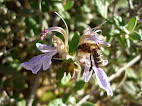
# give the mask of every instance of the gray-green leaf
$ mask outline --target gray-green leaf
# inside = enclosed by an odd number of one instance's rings
[[[132,19],[131,17],[131,19],[127,25],[126,27],[129,32],[132,32],[134,29],[137,23],[137,19],[135,15]]]
[[[62,106],[64,104],[62,99],[60,98],[58,98],[50,102],[47,106]]]
[[[135,31],[129,34],[129,38],[132,40],[142,40],[142,36],[137,32]]]
[[[80,81],[76,82],[74,89],[76,91],[81,90],[83,87],[85,83],[84,80],[78,80]]]
[[[98,12],[102,17],[107,18],[108,8],[108,2],[103,0],[95,0],[94,6],[95,4],[96,7]]]
[[[71,41],[69,46],[69,50],[70,54],[74,54],[76,52],[79,40],[80,36],[79,32],[75,32],[75,33]]]
[[[64,6],[64,10],[70,10],[68,9],[72,8],[73,4],[74,6],[74,1],[68,1]]]
[[[67,76],[65,74],[61,80],[61,83],[64,85],[69,82],[69,81],[71,78],[71,74],[69,72]]]

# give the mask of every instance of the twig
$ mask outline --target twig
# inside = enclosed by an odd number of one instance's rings
[[[119,0],[115,0],[113,3],[113,9],[114,7],[113,12],[113,16],[116,16],[118,11],[117,5],[118,1]]]
[[[32,106],[34,99],[36,90],[38,86],[38,82],[41,75],[41,71],[39,71],[36,77],[33,88],[32,89],[30,96],[27,103],[27,106]]]
[[[139,55],[136,57],[123,67],[118,70],[118,72],[110,76],[108,80],[111,81],[120,76],[123,71],[125,71],[125,69],[133,65],[138,61],[141,59],[141,55]]]
[[[138,61],[141,59],[141,55],[139,55],[136,57],[123,67],[118,70],[118,72],[110,76],[108,80],[111,81],[121,75],[122,72],[127,68],[133,65]],[[76,104],[76,106],[80,106],[82,104],[87,100],[88,100],[91,95],[97,90],[98,86],[92,90],[85,96]]]
[[[138,7],[134,9],[133,4],[131,0],[128,0],[129,8],[130,13],[130,17],[132,17],[138,15],[138,13],[142,7],[142,2],[138,4],[140,5],[136,6]]]
[[[128,1],[129,9],[132,10],[134,9],[133,5],[132,0],[126,0]]]
[[[98,86],[96,87],[92,90],[84,97],[74,106],[79,106],[85,102],[85,101],[89,99],[89,98],[98,88]]]
[[[38,86],[39,79],[41,75],[41,71],[39,71],[36,77],[33,88],[32,89],[32,90],[27,103],[27,106],[32,106],[34,99],[36,90]],[[38,0],[39,9],[40,13],[39,17],[40,25],[40,30],[43,31],[42,20],[42,15],[41,4],[41,0]]]
[[[123,78],[120,82],[115,88],[115,89],[112,90],[114,90],[118,88],[122,85],[127,78],[127,74],[125,70],[125,74]]]
[[[139,10],[140,12],[140,10],[142,7],[142,1],[137,7],[135,10],[136,14]]]

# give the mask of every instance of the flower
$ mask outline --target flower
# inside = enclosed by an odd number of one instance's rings
[[[23,68],[28,69],[26,70],[31,70],[34,74],[38,74],[37,73],[40,69],[43,64],[43,70],[47,70],[49,68],[51,59],[53,55],[55,55],[57,53],[57,49],[54,47],[48,46],[44,44],[38,43],[36,43],[36,47],[42,52],[46,54],[42,54],[34,57],[28,62],[25,62],[21,64]]]
[[[43,70],[47,70],[49,68],[51,60],[54,55],[58,53],[58,59],[65,59],[68,51],[68,28],[64,20],[59,14],[55,12],[63,21],[65,24],[67,31],[67,33],[63,28],[59,27],[51,27],[47,29],[40,34],[41,38],[41,40],[43,40],[46,33],[54,31],[60,32],[64,37],[65,41],[65,43],[58,37],[54,35],[52,40],[54,47],[48,46],[44,44],[38,43],[36,43],[36,47],[42,52],[45,53],[34,57],[28,62],[24,62],[21,64],[23,68],[28,69],[26,70],[31,70],[34,74],[38,74],[37,73],[40,69],[42,66],[43,64]]]
[[[110,83],[108,82],[108,78],[106,74],[103,70],[102,68],[98,67],[96,67],[96,65],[93,58],[94,58],[92,53],[86,52],[78,51],[78,59],[79,63],[85,66],[83,76],[84,81],[87,82],[89,81],[91,77],[93,72],[95,72],[96,77],[98,85],[107,92],[107,95],[112,96],[113,94],[112,89],[110,87]],[[79,44],[80,45],[86,43],[90,43],[98,46],[98,50],[100,47],[100,45],[104,45],[109,46],[111,45],[103,40],[104,39],[101,35],[100,37],[95,31],[94,33],[90,27],[88,27],[85,32],[80,39]],[[108,60],[103,60],[102,65],[100,66],[104,66],[108,64]]]

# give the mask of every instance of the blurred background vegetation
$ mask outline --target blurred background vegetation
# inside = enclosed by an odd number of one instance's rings
[[[142,1],[140,0],[71,0],[41,0],[42,18],[42,23],[43,29],[54,26],[60,26],[63,28],[65,28],[64,24],[54,12],[57,11],[65,20],[69,28],[69,41],[71,41],[73,37],[75,37],[77,31],[82,35],[85,29],[88,25],[93,28],[98,26],[106,20],[109,21],[102,26],[98,29],[102,30],[102,35],[106,37],[107,42],[111,43],[111,47],[101,47],[101,50],[105,58],[109,60],[109,64],[105,67],[102,67],[109,77],[110,76],[116,73],[121,69],[124,68],[122,72],[111,81],[111,87],[115,94],[111,97],[107,97],[106,92],[103,90],[98,89],[90,95],[88,99],[84,100],[80,105],[84,106],[115,105],[139,106],[142,105],[142,60],[141,58],[142,52]],[[51,46],[51,36],[47,36],[45,41],[40,41],[40,32],[41,34],[39,16],[40,16],[39,3],[37,0],[0,0],[0,105],[11,105],[26,106],[29,99],[32,91],[35,95],[33,105],[51,105],[56,106],[61,105],[68,105],[72,106],[78,103],[90,92],[97,86],[95,75],[92,76],[91,80],[87,83],[84,82],[82,78],[83,68],[82,69],[80,80],[76,80],[77,73],[74,78],[68,78],[66,83],[63,83],[60,77],[60,72],[64,71],[64,67],[72,72],[72,68],[76,67],[71,60],[61,61],[53,59],[52,64],[48,70],[43,72],[42,69],[40,74],[36,75],[29,70],[23,69],[20,64],[23,62],[28,61],[33,57],[41,53],[36,47],[34,43],[40,42]],[[136,61],[131,64],[128,63],[135,59],[136,57]],[[54,33],[59,36],[61,36],[57,33]],[[71,54],[74,51],[70,50]]]

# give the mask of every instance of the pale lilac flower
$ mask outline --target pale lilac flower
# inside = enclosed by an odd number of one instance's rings
[[[35,74],[39,71],[43,64],[43,70],[47,70],[49,68],[51,60],[54,55],[58,53],[58,59],[65,59],[68,51],[68,28],[63,18],[57,13],[56,13],[63,21],[64,22],[66,26],[67,32],[62,28],[60,27],[51,27],[47,29],[40,34],[42,41],[43,39],[45,34],[51,31],[51,32],[54,31],[60,32],[64,37],[65,41],[65,43],[58,37],[54,35],[52,40],[54,47],[48,46],[44,44],[38,43],[36,43],[37,48],[42,52],[46,54],[42,54],[34,57],[28,62],[25,62],[21,64],[23,68],[28,69],[26,70],[30,70]]]
[[[49,68],[51,59],[53,58],[51,57],[57,53],[57,49],[54,47],[48,46],[44,44],[38,43],[36,43],[37,48],[42,52],[46,54],[42,54],[34,57],[28,62],[25,62],[21,64],[23,68],[28,69],[26,70],[31,70],[34,74],[38,74],[37,73],[40,69],[43,64],[43,70],[47,70]]]
[[[80,45],[86,42],[90,42],[91,40],[92,44],[95,44],[99,46],[99,43],[101,45],[108,46],[109,48],[110,44],[104,41],[105,39],[103,36],[99,35],[95,32],[89,27],[87,28],[86,28],[85,32],[81,37],[79,42],[79,46]]]
[[[85,53],[81,51],[79,51],[78,54],[78,59],[79,63],[85,66],[83,76],[84,81],[87,82],[89,81],[91,77],[93,72],[95,72],[96,77],[98,85],[100,86],[100,88],[104,89],[107,93],[108,96],[112,96],[113,94],[112,89],[110,87],[110,83],[108,82],[108,78],[106,74],[103,70],[103,69],[99,67],[99,68],[96,67],[93,57],[91,53],[86,53],[85,51]],[[85,32],[83,36],[82,34],[81,40],[80,38],[79,45],[80,45],[84,43],[91,42],[93,44],[97,45],[99,49],[99,47],[100,45],[98,44],[109,46],[110,46],[110,44],[104,41],[102,35],[100,38],[98,34],[92,31],[90,27],[88,27]],[[108,64],[108,60],[103,60],[103,62],[102,66],[104,66]]]

